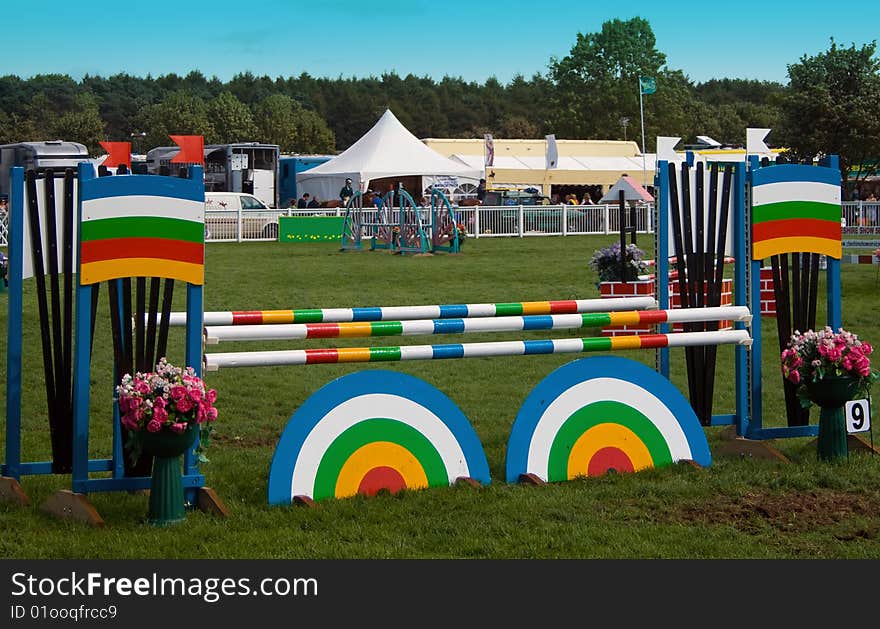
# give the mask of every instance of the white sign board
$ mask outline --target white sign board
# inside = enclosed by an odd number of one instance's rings
[[[248,167],[248,154],[232,154],[230,158],[230,166],[232,170],[246,170]]]
[[[845,414],[848,433],[855,433],[869,431],[871,427],[870,422],[870,405],[868,399],[860,399],[846,402],[845,407]]]

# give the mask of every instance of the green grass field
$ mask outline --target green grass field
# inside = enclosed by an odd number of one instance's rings
[[[146,524],[147,496],[117,492],[88,496],[106,522],[103,530],[51,517],[39,508],[54,491],[71,488],[69,476],[23,476],[22,485],[32,502],[27,508],[0,503],[0,557],[13,558],[880,558],[880,456],[854,451],[845,463],[818,462],[812,438],[777,440],[772,444],[790,459],[790,464],[716,454],[724,427],[706,428],[714,463],[704,470],[682,465],[537,487],[504,483],[504,457],[509,432],[519,406],[532,388],[556,367],[586,355],[560,355],[353,365],[232,369],[205,374],[208,384],[218,390],[219,421],[201,472],[232,512],[226,520],[194,510],[183,524],[161,529]],[[460,255],[394,256],[384,252],[341,252],[333,244],[208,244],[205,310],[262,309],[520,301],[598,297],[595,275],[588,263],[593,251],[613,241],[615,236],[467,240]],[[484,488],[461,486],[321,502],[316,508],[267,505],[267,478],[275,444],[291,414],[312,393],[334,378],[365,368],[389,369],[418,376],[446,393],[469,418],[485,449],[493,482]],[[34,282],[25,286],[24,460],[48,461],[49,444]],[[106,295],[102,294],[94,349],[90,457],[108,457],[111,416],[111,346]],[[842,265],[843,326],[880,345],[880,327],[876,315],[880,287],[874,265]],[[763,425],[785,425],[775,319],[764,317]],[[714,413],[733,412],[733,348],[721,347],[718,353]],[[598,330],[569,330],[552,334],[516,333],[441,337],[402,337],[401,344],[597,335]],[[5,381],[7,293],[0,294],[0,373]],[[684,350],[672,350],[673,383],[686,392]],[[221,351],[300,347],[289,343],[223,344]],[[169,360],[183,362],[182,329],[173,330]],[[398,345],[395,338],[340,341],[352,345]],[[653,351],[620,353],[653,366]],[[183,308],[183,290],[177,290],[175,311]],[[648,235],[639,244],[650,252]],[[5,425],[5,392],[0,410]],[[823,298],[818,321],[825,321]]]

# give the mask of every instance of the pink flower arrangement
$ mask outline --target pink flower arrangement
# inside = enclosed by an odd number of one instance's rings
[[[823,330],[817,332],[812,330],[802,333],[795,331],[781,355],[782,373],[786,379],[799,386],[798,394],[803,406],[809,406],[810,402],[806,391],[806,383],[816,382],[827,376],[850,376],[856,380],[860,397],[867,396],[871,383],[880,377],[876,372],[872,372],[870,358],[873,348],[868,342],[860,340],[858,336],[841,328],[836,333],[827,325]]]
[[[122,426],[132,431],[160,432],[163,428],[179,434],[194,424],[200,425],[204,446],[212,424],[217,418],[218,412],[214,405],[217,395],[216,390],[208,388],[191,366],[182,369],[171,364],[163,357],[156,366],[156,372],[129,374],[124,375],[116,390]]]

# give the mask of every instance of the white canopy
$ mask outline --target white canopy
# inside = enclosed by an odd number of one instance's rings
[[[461,181],[476,183],[482,175],[480,170],[443,156],[427,146],[404,127],[390,110],[386,110],[380,119],[369,131],[342,153],[319,166],[297,174],[297,189],[301,196],[305,191],[321,200],[336,199],[346,179],[350,177],[353,181],[352,187],[357,190],[359,185],[363,191],[368,189],[370,181],[381,178],[401,176],[420,176],[431,179],[435,176],[456,177]]]

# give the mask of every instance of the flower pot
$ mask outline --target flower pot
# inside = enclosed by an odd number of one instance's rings
[[[846,402],[854,398],[857,392],[857,380],[849,376],[827,376],[819,381],[805,383],[810,400],[820,408],[819,427],[817,445],[817,452],[820,459],[829,461],[842,458],[848,455],[847,435],[844,408]]]
[[[843,406],[846,402],[852,400],[857,393],[858,382],[853,377],[846,375],[844,376],[827,376],[815,382],[807,382],[806,387],[810,400],[819,407],[826,408],[834,408]]]
[[[181,457],[193,444],[199,432],[199,425],[191,424],[184,432],[178,433],[165,429],[158,432],[138,431],[138,437],[142,451],[154,457],[150,488],[148,522],[153,525],[164,526],[185,521],[185,507],[182,477]]]

